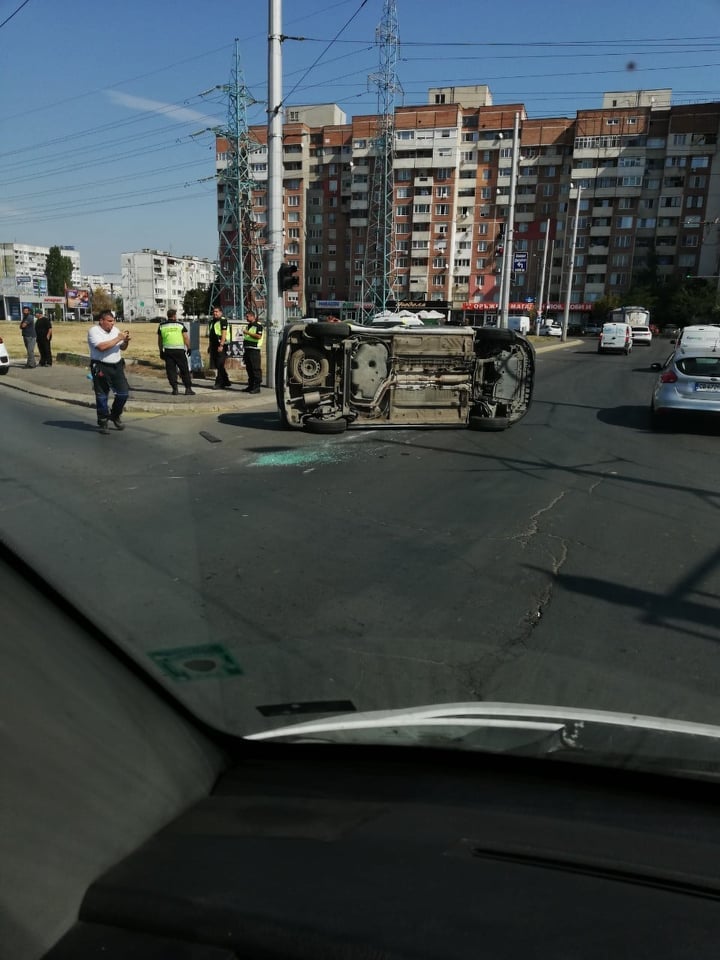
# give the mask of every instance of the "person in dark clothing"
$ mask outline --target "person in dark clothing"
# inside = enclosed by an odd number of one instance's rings
[[[226,357],[226,341],[228,333],[228,323],[219,307],[214,307],[209,326],[209,348],[211,368],[216,369],[216,377],[213,389],[230,389],[231,383],[225,367]]]
[[[20,328],[27,356],[26,364],[26,368],[34,368],[37,366],[34,352],[36,343],[35,322],[31,309],[26,306],[22,308],[22,314],[20,324]]]
[[[51,318],[45,315],[40,312],[36,312],[35,327],[38,350],[40,354],[40,361],[39,366],[43,367],[52,365],[53,360],[52,356],[51,343],[53,331]]]
[[[253,311],[246,311],[246,327],[244,333],[243,356],[247,374],[248,382],[244,392],[256,394],[261,392],[262,376],[261,350],[264,336],[264,326],[257,320],[256,315]]]
[[[177,311],[171,308],[167,312],[167,320],[162,321],[158,327],[157,334],[160,356],[165,362],[166,374],[174,396],[178,394],[178,372],[185,387],[185,395],[194,395],[188,361],[187,352],[190,346],[187,328],[183,323],[177,320]]]

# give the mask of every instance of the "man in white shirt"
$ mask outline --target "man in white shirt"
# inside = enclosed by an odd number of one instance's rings
[[[88,331],[88,342],[90,350],[90,364],[95,395],[98,425],[102,433],[109,433],[108,422],[111,421],[118,431],[124,429],[124,425],[121,421],[121,415],[129,395],[129,388],[124,370],[125,364],[122,353],[127,347],[130,340],[130,331],[119,332],[115,327],[115,318],[110,310],[101,311],[96,323]],[[108,399],[111,388],[114,395],[112,409],[108,409]]]

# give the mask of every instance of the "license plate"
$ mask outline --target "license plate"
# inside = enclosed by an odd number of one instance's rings
[[[695,391],[700,392],[720,392],[720,382],[716,383],[695,383]]]

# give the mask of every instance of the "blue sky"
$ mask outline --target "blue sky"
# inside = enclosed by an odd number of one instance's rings
[[[0,0],[0,241],[74,245],[81,253],[83,272],[118,274],[120,252],[148,247],[214,258],[217,251],[213,128],[224,126],[227,110],[220,87],[228,84],[237,37],[245,81],[256,103],[248,111],[248,123],[265,123],[267,0],[125,0],[120,4],[91,0]],[[397,0],[400,46],[398,73],[406,104],[425,103],[428,86],[488,83],[496,104],[523,102],[530,116],[573,116],[577,109],[600,107],[603,91],[672,87],[674,104],[720,99],[720,7],[717,0],[608,0],[598,5],[560,0],[483,3],[479,0]],[[284,93],[287,105],[336,101],[349,115],[374,112],[378,101],[366,78],[379,68],[374,36],[383,11],[383,0],[283,0],[283,33],[294,38],[283,43]]]

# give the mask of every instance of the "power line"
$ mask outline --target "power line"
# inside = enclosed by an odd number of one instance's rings
[[[24,0],[4,21],[0,22],[0,28],[4,27],[7,23],[29,3],[29,0]]]

